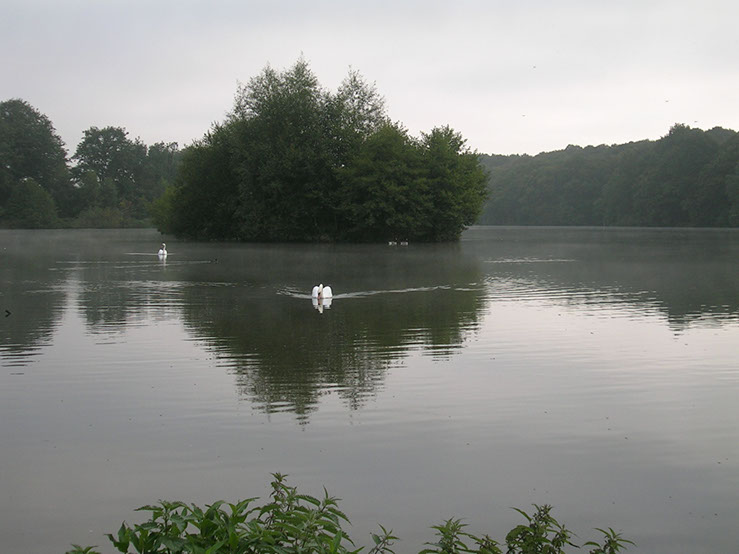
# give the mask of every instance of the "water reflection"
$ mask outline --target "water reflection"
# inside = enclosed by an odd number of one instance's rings
[[[324,309],[330,309],[334,297],[324,298],[320,298],[312,297],[312,302],[313,306],[319,313],[323,313]]]
[[[254,275],[235,287],[189,286],[183,289],[183,318],[190,332],[208,343],[221,364],[234,373],[241,394],[267,413],[286,411],[295,413],[302,422],[318,407],[320,399],[327,394],[336,394],[349,409],[357,410],[381,388],[388,368],[412,351],[438,356],[452,356],[476,328],[484,305],[483,287],[461,288],[456,283],[481,282],[480,265],[467,261],[457,252],[429,249],[426,256],[397,256],[390,260],[384,259],[385,251],[364,247],[361,251],[323,252],[314,260],[302,259],[286,265],[284,260],[298,253],[288,248],[277,260],[260,255],[259,276],[284,285],[276,289],[259,282]],[[311,299],[308,286],[296,287],[296,283],[312,283],[310,276],[318,272],[342,275],[343,279],[334,279],[334,298]],[[411,288],[398,285],[420,282],[428,286]],[[375,263],[362,266],[360,260],[374,259]]]
[[[43,262],[43,256],[49,253],[48,247],[40,244],[27,245],[23,239],[23,232],[15,231],[3,231],[0,255],[0,359],[5,366],[23,366],[40,353],[42,346],[50,344],[66,300],[65,275],[53,271]]]
[[[660,230],[475,228],[469,231],[460,245],[415,246],[404,250],[371,246],[329,246],[176,244],[167,261],[158,259],[150,244],[158,244],[152,231],[89,232],[3,231],[0,272],[0,357],[5,365],[22,365],[52,341],[72,283],[78,288],[77,307],[89,334],[125,339],[126,328],[153,325],[166,320],[182,320],[192,336],[208,345],[220,363],[236,375],[240,393],[268,412],[289,411],[304,417],[316,409],[322,394],[336,394],[353,410],[377,392],[389,367],[415,351],[441,358],[454,355],[477,329],[490,305],[502,301],[529,301],[589,309],[602,314],[638,318],[653,313],[663,314],[668,325],[678,333],[692,325],[720,325],[739,319],[739,233],[731,230]],[[335,298],[311,299],[310,285],[320,280],[334,284]]]
[[[476,228],[469,233],[466,247],[485,263],[491,300],[535,298],[564,305],[607,306],[635,316],[656,312],[662,313],[672,329],[679,332],[694,323],[719,325],[739,318],[739,233],[735,230],[615,229],[567,229]]]

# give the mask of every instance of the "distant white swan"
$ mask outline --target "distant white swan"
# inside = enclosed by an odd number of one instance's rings
[[[162,245],[158,252],[158,257],[161,259],[166,258],[167,256],[166,244],[164,243],[162,243]]]
[[[323,283],[313,287],[312,292],[312,298],[332,298],[332,290],[330,286],[323,286]]]

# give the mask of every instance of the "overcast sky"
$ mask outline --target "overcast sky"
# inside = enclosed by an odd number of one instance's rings
[[[71,154],[88,127],[120,126],[147,144],[176,141],[183,147],[199,138],[231,109],[237,85],[258,74],[267,64],[283,70],[303,55],[323,86],[334,91],[350,68],[357,70],[384,95],[391,119],[402,122],[414,135],[446,123],[463,134],[471,148],[484,153],[536,153],[564,148],[568,145],[613,144],[663,136],[675,122],[705,129],[721,126],[739,131],[739,3],[735,0],[542,1],[320,0],[227,1],[151,0],[0,0],[0,101],[20,97],[49,117]]]

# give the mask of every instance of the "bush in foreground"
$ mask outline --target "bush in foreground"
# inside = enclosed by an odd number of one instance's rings
[[[261,506],[251,506],[258,498],[249,498],[233,504],[219,501],[203,509],[194,504],[160,501],[157,505],[140,507],[137,511],[151,512],[150,520],[132,527],[124,522],[115,536],[107,535],[117,550],[123,553],[156,554],[190,553],[194,554],[309,553],[332,554],[357,553],[365,549],[356,546],[341,526],[350,521],[338,507],[338,500],[325,491],[322,499],[298,493],[297,488],[286,485],[284,475],[275,472],[269,502]],[[551,515],[551,505],[535,506],[536,512],[531,515],[516,509],[526,520],[525,524],[518,525],[507,534],[504,547],[487,535],[477,536],[467,532],[459,519],[451,519],[432,528],[436,531],[434,542],[429,542],[419,554],[443,553],[518,554],[562,554],[568,546],[578,548],[571,540],[575,536]],[[600,542],[589,541],[582,545],[592,547],[589,554],[616,554],[632,543],[610,528],[596,530],[603,534]],[[394,553],[393,545],[399,539],[381,525],[379,534],[371,534],[374,545],[367,550],[368,554]],[[74,546],[67,554],[97,554],[96,547]]]

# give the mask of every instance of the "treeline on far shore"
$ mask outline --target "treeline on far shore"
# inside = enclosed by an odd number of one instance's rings
[[[533,156],[481,154],[469,150],[460,134],[442,126],[418,139],[387,120],[381,96],[353,72],[336,94],[323,90],[303,60],[292,68],[282,73],[267,69],[239,91],[233,115],[183,150],[175,143],[145,144],[120,127],[90,127],[70,156],[48,117],[20,98],[0,102],[0,228],[119,227],[158,226],[162,231],[199,239],[372,241],[398,237],[415,240],[453,240],[472,222],[487,225],[550,225],[701,227],[739,227],[739,133],[719,127],[706,131],[676,123],[663,138],[617,145],[577,146]]]
[[[609,146],[569,146],[565,149],[531,156],[480,155],[481,162],[489,171],[489,198],[477,223],[495,225],[564,225],[690,227],[739,227],[739,133],[719,127],[706,131],[676,123],[663,138]]]

